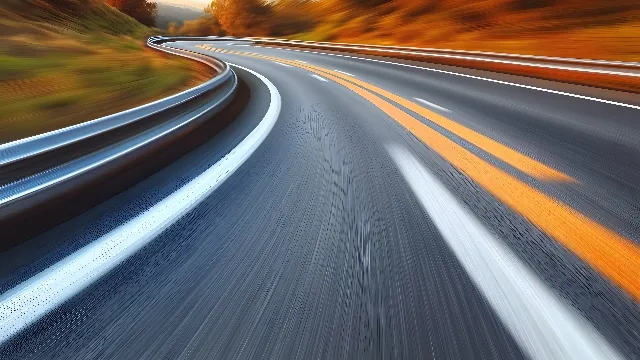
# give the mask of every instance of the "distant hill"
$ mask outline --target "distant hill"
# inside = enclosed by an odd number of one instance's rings
[[[156,26],[161,29],[168,29],[169,22],[174,22],[182,26],[185,21],[198,19],[204,15],[204,11],[200,10],[199,11],[192,7],[186,7],[165,4],[163,3],[158,3],[158,14],[156,22]]]
[[[175,6],[185,8],[191,9],[196,11],[200,11],[210,4],[212,0],[157,0],[153,0],[159,4],[163,4]]]

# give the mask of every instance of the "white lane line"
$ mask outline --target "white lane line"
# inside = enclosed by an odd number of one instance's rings
[[[417,101],[422,103],[430,107],[446,112],[450,112],[452,111],[448,109],[433,103],[423,99],[415,97],[414,99]]]
[[[273,61],[274,63],[279,65],[291,68],[293,67],[287,64],[282,63],[275,61]]]
[[[309,74],[310,76],[315,78],[319,80],[324,82],[328,82],[329,81],[324,78],[314,74]]]
[[[268,135],[276,123],[281,107],[281,97],[275,86],[265,77],[251,70],[234,64],[230,64],[253,74],[266,84],[270,92],[271,100],[268,110],[258,126],[229,153],[204,172],[164,199],[138,216],[86,246],[0,296],[0,344],[72,297],[97,280],[139,250],[186,213],[195,207],[222,184],[228,178],[248,159]]]
[[[463,267],[522,349],[533,359],[617,359],[623,357],[605,341],[593,326],[580,316],[577,311],[564,303],[523,263],[467,209],[461,205],[443,184],[422,165],[406,148],[391,144],[387,149],[414,193]]]
[[[447,49],[408,47],[398,47],[377,45],[346,43],[311,42],[303,41],[303,43],[314,45],[321,44],[343,46],[350,46],[356,48],[370,47],[388,49],[403,49],[422,52],[444,51],[463,54],[484,55],[496,55],[505,57],[522,58],[537,60],[556,60],[560,61],[567,60],[574,62],[589,64],[606,64],[619,65],[640,66],[640,63],[634,62],[607,61],[605,60],[594,60],[575,58],[570,58],[554,57],[531,55],[477,51],[461,50]],[[280,41],[277,39],[263,39],[266,41]],[[287,42],[280,40],[283,44]]]
[[[566,96],[618,106],[640,110],[640,105],[635,105],[613,101],[587,96],[580,95],[566,92],[542,88],[538,87],[515,83],[493,79],[448,71],[401,63],[397,63],[390,61],[380,60],[340,54],[336,54],[317,52],[317,54],[341,57],[374,62],[418,69],[439,73],[464,77],[506,85],[550,93],[558,95]]]
[[[333,70],[335,71],[339,73],[340,73],[353,77],[354,77],[356,76],[349,73],[343,71],[337,70]]]
[[[343,43],[329,44],[324,43],[322,46],[334,48],[338,51],[346,49],[357,50],[366,50],[387,53],[405,54],[438,57],[462,59],[480,61],[513,64],[524,66],[547,68],[574,71],[594,73],[610,74],[635,77],[640,77],[640,74],[611,70],[604,70],[588,68],[578,68],[565,65],[560,65],[533,63],[524,61],[495,59],[480,56],[458,55],[454,55],[439,53],[434,53],[427,49],[412,48],[415,51],[393,49],[389,49],[384,47],[368,47],[367,45],[351,46]],[[487,55],[492,53],[485,53],[477,52],[481,55]]]
[[[303,63],[307,64],[307,62],[306,61],[296,60],[297,61],[301,63]]]
[[[226,45],[227,45],[231,46],[236,44],[232,43],[227,43]]]
[[[383,49],[365,48],[358,48],[346,47],[349,49],[366,50],[389,53],[417,55],[448,58],[459,59],[500,63],[534,67],[555,69],[571,71],[617,75],[633,77],[639,77],[640,74],[609,70],[605,70],[585,68],[578,68],[569,66],[531,63],[520,61],[493,59],[474,56],[453,55],[443,54],[434,54],[422,52]]]

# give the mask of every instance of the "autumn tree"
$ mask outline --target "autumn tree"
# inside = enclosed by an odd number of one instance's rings
[[[216,18],[208,15],[195,20],[191,20],[185,21],[183,26],[178,28],[176,23],[170,23],[169,28],[169,34],[178,34],[194,36],[198,36],[225,35],[225,34]]]
[[[146,0],[106,0],[107,3],[122,12],[130,16],[144,25],[153,27],[156,23],[157,13],[157,3]]]
[[[204,11],[215,17],[219,22],[223,30],[230,34],[241,36],[248,36],[261,34],[264,30],[264,27],[272,12],[270,5],[260,0],[213,0],[209,6]]]
[[[321,21],[321,14],[317,13],[318,6],[315,0],[280,0],[270,2],[271,10],[268,26],[265,26],[269,36],[279,37],[308,32],[314,28],[317,22]]]
[[[168,27],[167,32],[172,35],[175,35],[180,33],[180,26],[175,22],[170,22],[168,25]]]

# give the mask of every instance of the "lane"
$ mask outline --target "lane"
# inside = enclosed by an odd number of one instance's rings
[[[316,65],[329,69],[342,68],[359,75],[360,79],[381,87],[406,99],[412,99],[417,94],[454,111],[446,116],[480,134],[488,134],[502,143],[535,159],[544,159],[546,164],[579,181],[573,185],[550,183],[539,184],[553,195],[569,193],[566,197],[573,207],[603,223],[612,224],[626,234],[636,234],[640,223],[636,214],[636,198],[640,181],[639,147],[638,142],[637,110],[611,106],[534,91],[442,74],[432,74],[404,68],[392,67],[344,58],[289,51],[285,55],[297,59],[314,59]],[[253,51],[277,54],[275,49],[257,48]]]
[[[546,172],[551,172],[543,165],[506,147],[482,135],[472,132],[450,120],[386,91],[351,77],[336,78],[334,72],[314,66],[301,66],[306,69],[322,74],[360,94],[392,117],[439,154],[504,203],[551,236],[621,287],[636,299],[640,298],[640,285],[637,281],[639,277],[640,251],[631,240],[617,234],[609,229],[578,214],[574,210],[492,167],[483,162],[449,140],[387,102],[355,86],[356,84],[394,101],[442,126],[529,175],[539,178],[540,174],[535,171],[529,171],[531,167],[541,168]],[[559,176],[544,176],[544,180],[554,181],[573,180]],[[598,238],[597,242],[587,240],[591,236]]]
[[[383,89],[357,79],[351,76],[346,77],[338,75],[334,80],[342,83],[342,79],[347,81],[388,99],[429,120],[450,132],[498,158],[504,162],[526,174],[541,180],[574,182],[575,181],[568,176],[551,168],[540,162],[516,151],[480,133],[476,132],[449,119]],[[325,74],[334,75],[338,72],[328,70],[320,67],[308,66],[306,68],[312,71],[319,71]]]
[[[531,100],[531,92],[526,97],[516,93],[504,97],[500,108],[471,101],[466,97],[452,96],[446,102],[456,99],[455,107],[470,103],[477,106],[473,113],[465,113],[458,110],[448,116],[457,123],[479,134],[485,134],[534,159],[539,159],[571,175],[578,173],[574,178],[580,183],[567,188],[566,184],[541,183],[545,190],[555,195],[561,191],[579,192],[568,197],[574,207],[605,223],[612,223],[624,233],[637,233],[637,219],[634,215],[635,205],[633,194],[637,192],[637,177],[638,141],[626,135],[639,132],[636,123],[637,112],[599,104],[595,110],[592,103],[586,102],[576,104],[562,103],[565,108],[552,115],[539,116],[535,120],[537,128],[531,128],[532,121],[527,113],[520,108],[517,103]],[[396,78],[400,81],[386,83],[383,88],[413,87],[406,76],[379,66],[374,72],[378,78]],[[557,111],[558,100],[541,102],[536,96],[537,102],[528,108],[537,112],[553,113]],[[554,133],[558,130],[551,124],[555,122],[573,123],[578,124],[583,128],[571,129],[558,136]],[[434,114],[419,109],[428,121],[441,123]],[[597,139],[587,137],[594,123],[601,137]],[[501,89],[488,91],[505,94],[513,89],[505,86]],[[472,83],[465,84],[466,92],[477,92]],[[503,119],[505,110],[515,115]],[[514,159],[510,165],[517,167],[518,159]],[[505,123],[510,127],[509,132],[504,133]],[[316,60],[325,61],[325,57],[315,56]],[[405,101],[404,105],[410,108],[414,105]],[[627,142],[636,148],[626,148]],[[413,78],[421,78],[416,73]],[[593,117],[594,113],[602,118]],[[379,79],[372,83],[381,83]],[[334,64],[323,68],[331,68]],[[489,120],[487,126],[482,125]],[[398,93],[408,93],[404,90]],[[495,150],[491,155],[497,155]],[[436,90],[443,90],[435,86]]]
[[[567,122],[585,123],[578,133],[574,130],[561,139],[556,139],[557,143],[574,147],[585,140],[580,137],[591,132],[591,125],[596,124],[603,132],[603,138],[609,137],[606,127],[610,125],[637,132],[637,127],[628,126],[636,118],[636,113],[602,103],[562,103],[556,98],[534,97],[538,102],[527,107],[539,113],[552,112],[552,116],[538,116],[541,130],[532,133],[527,113],[516,105],[530,100],[536,91],[522,94],[509,87],[498,89],[480,87],[473,81],[458,85],[470,93],[494,91],[504,96],[499,108],[485,104],[474,109],[474,117],[454,117],[455,120],[476,130],[474,123],[502,117],[505,109],[517,114],[507,121],[514,129],[514,133],[520,132],[516,141],[507,142],[496,121],[481,132],[526,154],[569,173],[590,171],[596,165],[603,168],[595,177],[593,172],[577,177],[579,183],[570,185],[556,182],[543,182],[523,177],[498,163],[493,164],[532,186],[566,203],[571,207],[614,230],[630,241],[638,241],[637,209],[634,199],[639,198],[636,186],[617,193],[620,178],[615,174],[620,162],[637,159],[637,151],[629,151],[617,160],[600,163],[601,157],[609,155],[608,151],[616,151],[624,146],[627,138],[619,132],[615,141],[607,141],[604,152],[597,146],[588,149],[587,156],[576,156],[576,152],[549,154],[528,150],[547,147],[549,142],[539,142],[539,132],[555,132],[553,125],[569,114]],[[602,279],[602,273],[596,271],[570,251],[519,217],[512,217],[502,204],[494,204],[494,198],[475,191],[463,191],[470,186],[466,181],[453,180],[448,184],[479,217],[499,234],[508,245],[548,284],[601,330],[610,340],[630,353],[634,353],[638,339],[636,330],[639,326],[638,305],[629,293]],[[425,74],[412,73],[408,76],[387,67],[371,66],[370,72],[362,71],[368,67],[366,63],[315,54],[252,48],[250,52],[290,59],[303,60],[305,65],[314,64],[326,69],[346,69],[358,79],[366,79],[385,89],[398,89],[412,86],[411,79],[424,84]],[[611,245],[603,238],[587,231],[575,239],[586,239],[596,245]],[[491,160],[492,155],[450,136],[457,143],[466,147],[483,158]],[[515,197],[515,206],[525,205],[535,211],[546,208],[537,202],[528,202]],[[448,101],[448,108],[463,107],[468,98],[452,96]],[[635,281],[637,261],[630,261],[631,268],[622,266],[621,270],[628,274],[630,280]],[[624,251],[609,259],[615,267],[625,260]],[[444,79],[425,89],[436,92],[447,83]],[[605,117],[611,123],[595,122],[597,115],[606,113],[614,115]],[[550,228],[551,234],[557,236],[556,230],[566,230],[564,222],[559,220],[557,229]],[[487,181],[499,188],[505,184],[488,176]],[[423,158],[433,168],[440,165]],[[448,136],[447,131],[436,126],[435,129]],[[628,205],[621,211],[619,204],[627,201]],[[567,105],[559,113],[553,114],[560,106]],[[634,291],[638,287],[631,285],[627,290]],[[630,250],[637,254],[637,248],[632,245]],[[475,115],[479,113],[483,114],[476,122]],[[600,251],[594,251],[592,255],[601,256]],[[349,68],[339,64],[351,63]],[[455,84],[459,79],[455,78],[450,81]],[[379,79],[396,79],[383,82]],[[431,119],[422,118],[428,124]],[[572,164],[563,166],[562,161]]]
[[[527,350],[532,359],[561,359],[622,358],[599,335],[596,331],[577,314],[563,303],[522,263],[464,207],[460,205],[453,195],[410,153],[400,147],[390,146],[389,151],[414,192],[436,225],[450,247],[494,309],[498,309],[498,315],[521,345]]]
[[[440,93],[448,82],[474,93],[493,90],[444,79],[428,84],[424,74],[406,74],[349,60],[266,49],[285,60],[279,62],[238,55],[234,52],[260,52],[264,49],[243,46],[236,50],[236,42],[215,55],[268,76],[282,95],[282,110],[274,129],[252,157],[211,194],[125,262],[0,347],[0,358],[389,358],[582,358],[633,357],[638,341],[639,308],[632,297],[557,242],[464,175],[454,158],[448,158],[397,123],[395,105],[383,111],[361,92],[339,85],[337,74],[310,72],[315,65],[362,80],[409,100],[411,94],[452,110],[446,117],[492,139],[539,164],[572,177],[575,181],[540,180],[493,156],[492,152],[433,121],[435,112],[403,111],[450,141],[523,182],[571,204],[585,195],[574,188],[593,191],[585,166],[566,155],[527,151],[541,145],[521,117],[513,117],[509,125],[523,134],[510,138],[504,127],[490,127],[502,113],[455,96],[443,101],[425,95],[425,91]],[[241,69],[238,75],[248,83],[252,100],[227,134],[235,141],[220,135],[126,193],[0,257],[3,290],[8,290],[94,239],[118,229],[126,221],[161,201],[216,162],[256,126],[256,114],[264,114],[267,89]],[[471,244],[493,237],[492,252],[502,260],[504,276],[493,277],[494,291],[487,290],[481,276],[453,243],[464,239]],[[458,219],[427,200],[421,191],[430,189],[432,202],[449,190],[456,198],[439,207],[457,213]],[[462,221],[452,228],[486,227],[479,239],[473,231],[452,237],[444,221]],[[518,92],[496,89],[506,104],[531,101]],[[414,181],[399,160],[398,153],[424,169]],[[638,228],[603,222],[636,242],[639,238],[622,230]],[[175,45],[210,54],[190,42]],[[33,252],[29,261],[14,258],[29,251]],[[481,120],[466,115],[473,111],[484,114]],[[425,190],[415,183],[432,179]],[[41,251],[41,244],[58,244]],[[495,293],[509,289],[509,296]],[[293,58],[304,61],[294,67]],[[496,270],[487,262],[487,272]],[[616,124],[624,126],[624,116]]]

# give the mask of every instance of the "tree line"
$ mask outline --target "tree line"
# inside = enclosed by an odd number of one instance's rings
[[[213,0],[204,10],[206,15],[199,20],[185,21],[183,27],[176,24],[170,24],[169,32],[174,34],[197,35],[223,35],[246,36],[284,36],[311,30],[316,22],[311,11],[306,8],[317,1],[297,0],[277,0],[273,1],[251,0]]]
[[[622,55],[635,61],[638,53],[637,30],[640,25],[640,8],[637,0],[589,0],[573,1],[551,0],[300,0],[213,0],[206,9],[206,16],[201,19],[185,22],[184,26],[172,25],[169,31],[174,34],[286,37],[302,40],[327,41],[450,48],[457,49],[523,53],[537,55],[592,58],[606,55],[613,60]]]
[[[122,12],[130,16],[142,24],[153,28],[156,24],[158,8],[157,3],[146,0],[105,0],[106,3]]]

